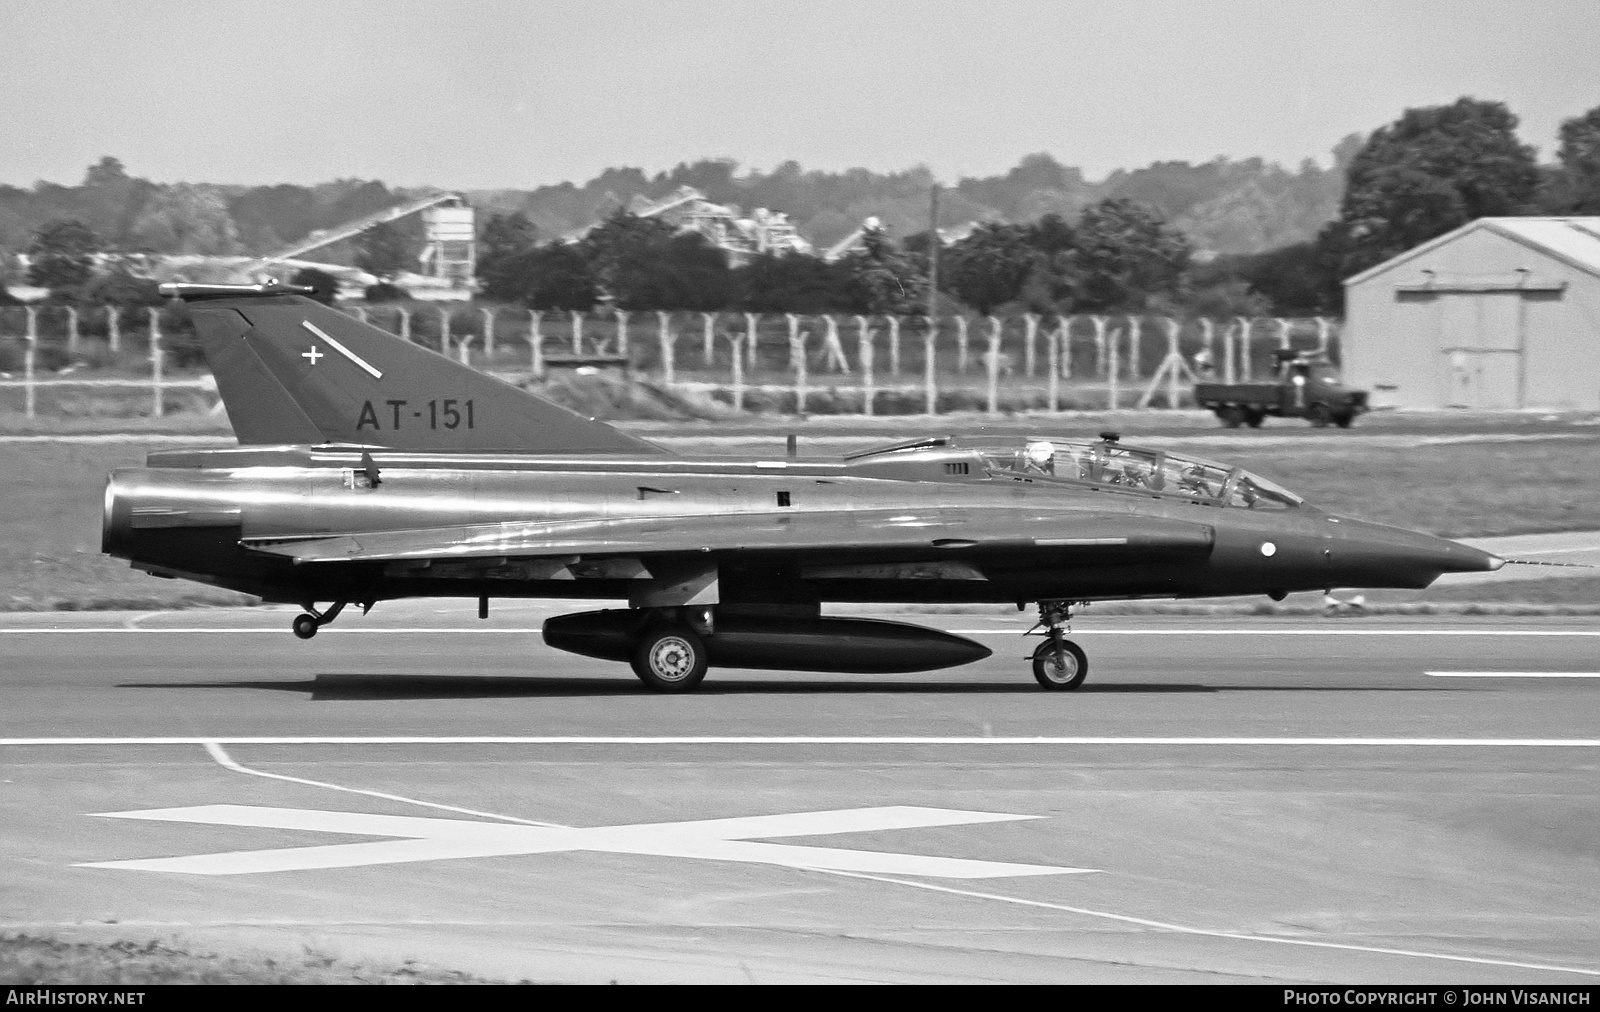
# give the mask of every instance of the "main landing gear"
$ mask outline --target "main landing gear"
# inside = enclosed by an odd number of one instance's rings
[[[321,626],[332,622],[342,611],[348,602],[342,600],[334,602],[326,612],[318,612],[310,602],[305,605],[306,613],[296,616],[292,623],[292,629],[295,635],[304,640],[308,640],[315,636]]]
[[[1031,659],[1034,675],[1039,684],[1047,690],[1062,691],[1077,689],[1085,680],[1088,670],[1086,655],[1074,642],[1065,638],[1064,626],[1070,626],[1072,601],[1039,601],[1038,605],[1040,614],[1039,620],[1030,632],[1041,629],[1046,638],[1033,652]]]
[[[661,624],[653,626],[642,635],[632,655],[631,663],[636,676],[655,692],[689,692],[704,678],[708,668],[708,655],[704,640],[686,624]]]

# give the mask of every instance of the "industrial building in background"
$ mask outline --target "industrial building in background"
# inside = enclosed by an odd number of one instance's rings
[[[1600,217],[1501,217],[1479,219],[1347,279],[1343,361],[1346,383],[1371,390],[1374,407],[1504,409],[1600,410]]]

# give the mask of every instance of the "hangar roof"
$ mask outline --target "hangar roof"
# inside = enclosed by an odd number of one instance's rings
[[[1530,217],[1487,217],[1478,219],[1374,266],[1345,280],[1345,286],[1359,284],[1477,229],[1487,229],[1548,255],[1582,271],[1600,277],[1600,216],[1576,217]]]

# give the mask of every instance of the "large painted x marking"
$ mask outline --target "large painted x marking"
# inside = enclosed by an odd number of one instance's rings
[[[1037,817],[901,806],[589,828],[556,828],[462,820],[231,805],[210,805],[99,814],[112,818],[325,832],[391,838],[381,841],[218,853],[191,856],[88,863],[79,866],[208,875],[226,875],[360,866],[434,860],[579,851],[622,853],[766,864],[798,868],[971,879],[1082,873],[1087,869],[755,842],[759,838],[806,836],[1018,821]]]

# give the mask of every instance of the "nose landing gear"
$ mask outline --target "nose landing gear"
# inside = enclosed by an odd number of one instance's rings
[[[1030,632],[1041,630],[1046,638],[1033,652],[1031,660],[1034,676],[1043,688],[1054,691],[1074,690],[1080,686],[1087,676],[1088,664],[1084,651],[1065,636],[1064,626],[1070,626],[1070,601],[1038,601],[1040,618]]]
[[[308,640],[315,636],[321,626],[332,622],[342,611],[348,602],[340,600],[333,603],[327,611],[319,613],[311,603],[305,603],[306,613],[296,616],[292,623],[292,630],[299,639]]]

